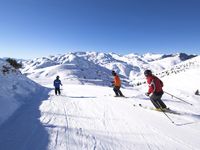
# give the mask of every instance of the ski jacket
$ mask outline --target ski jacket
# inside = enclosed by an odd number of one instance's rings
[[[121,84],[121,81],[118,75],[115,75],[114,78],[113,82],[114,86],[119,86],[120,88]]]
[[[54,80],[54,87],[56,88],[60,88],[60,85],[62,85],[61,81],[59,79],[55,79],[57,80]]]
[[[157,94],[161,94],[162,96],[163,92],[162,88],[163,86],[163,82],[157,77],[153,75],[149,75],[147,78],[147,82],[149,86],[148,93],[151,94],[149,93]]]

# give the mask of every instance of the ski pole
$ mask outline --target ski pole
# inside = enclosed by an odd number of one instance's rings
[[[160,108],[161,110],[168,119],[174,124],[174,121],[166,114],[162,108]]]
[[[169,117],[170,116],[166,114],[160,104],[161,103],[155,102],[158,104],[156,105],[160,105],[159,106],[164,115],[174,124],[174,121]]]
[[[192,105],[194,105],[182,99],[171,94],[165,91],[163,92],[175,98],[188,104]]]

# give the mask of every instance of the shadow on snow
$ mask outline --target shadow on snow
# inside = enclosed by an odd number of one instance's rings
[[[48,99],[48,93],[50,89],[46,90],[43,90],[43,92],[39,91],[37,91],[35,95],[31,95],[25,104],[22,105],[9,119],[0,126],[0,149],[3,150],[15,150],[13,149],[20,150],[46,150],[48,146],[49,138],[49,136],[45,128],[41,123],[39,119],[41,115],[40,112],[39,107],[42,101],[43,100]],[[39,93],[42,96],[38,96]],[[26,98],[22,98],[23,101]],[[37,99],[34,98],[37,97]]]

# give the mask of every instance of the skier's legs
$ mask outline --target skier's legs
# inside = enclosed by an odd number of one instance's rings
[[[55,95],[57,95],[57,88],[55,88]]]
[[[118,88],[115,86],[114,85],[113,91],[114,91],[116,96],[119,96],[118,92]]]
[[[118,93],[120,96],[124,96],[121,91],[119,86],[118,88],[117,86],[118,92]]]
[[[161,99],[158,99],[157,102],[161,107],[162,109],[167,108],[167,107]]]
[[[150,99],[153,105],[158,109],[160,108],[160,106],[158,102],[157,101],[157,96],[154,94],[153,93],[150,97]]]
[[[60,89],[59,87],[58,89],[58,94],[60,95],[61,94]]]
[[[153,94],[150,98],[150,99],[155,107],[158,108],[163,108],[161,109],[167,108],[167,107],[161,99],[162,95],[157,95]]]
[[[120,96],[124,96],[121,91],[120,89],[119,92]]]

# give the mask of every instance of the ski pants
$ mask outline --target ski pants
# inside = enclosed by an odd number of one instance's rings
[[[160,108],[163,109],[167,107],[161,99],[162,95],[160,95],[152,94],[150,97],[150,99],[153,104],[156,108]]]
[[[61,94],[60,89],[61,88],[55,88],[55,95],[59,94],[60,95]]]
[[[114,86],[114,88],[113,89],[117,97],[118,96],[123,96],[122,92],[120,90],[120,86]]]

